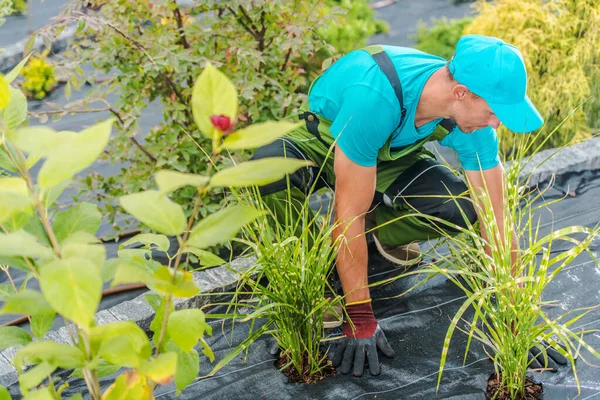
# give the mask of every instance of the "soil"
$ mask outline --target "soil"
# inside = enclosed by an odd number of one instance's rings
[[[508,391],[503,389],[498,392],[498,387],[500,383],[499,378],[498,380],[495,373],[489,377],[486,393],[488,399],[505,400],[537,400],[543,398],[543,388],[541,383],[537,383],[527,378],[525,385],[525,396],[517,399],[511,399]],[[493,396],[496,394],[496,397]]]
[[[288,382],[312,384],[323,380],[330,376],[336,376],[336,370],[331,361],[326,358],[324,359],[324,363],[320,372],[311,376],[309,373],[310,369],[309,368],[308,358],[306,356],[303,360],[303,373],[299,374],[292,364],[281,371],[288,378]],[[289,362],[289,358],[281,353],[279,357],[275,362],[275,365],[279,370]],[[320,358],[324,356],[323,354],[319,354]]]

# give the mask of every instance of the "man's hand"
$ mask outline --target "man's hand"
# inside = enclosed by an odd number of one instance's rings
[[[530,349],[528,359],[530,361],[529,368],[534,369],[540,369],[547,368],[552,372],[557,372],[560,365],[566,365],[569,361],[547,342],[541,339],[538,344]]]
[[[345,337],[340,340],[330,352],[330,358],[336,367],[341,366],[341,372],[346,374],[353,370],[353,375],[358,377],[362,376],[364,367],[365,353],[367,358],[371,375],[375,376],[380,373],[380,367],[377,352],[378,347],[387,357],[392,357],[396,354],[389,344],[383,332],[379,326],[374,316],[372,309],[371,302],[366,303],[347,305],[346,310],[354,326],[354,330],[348,321],[344,322],[343,333]]]

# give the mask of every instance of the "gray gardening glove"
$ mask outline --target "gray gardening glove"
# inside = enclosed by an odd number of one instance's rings
[[[344,322],[343,330],[344,338],[340,339],[329,352],[329,356],[335,367],[341,366],[341,373],[348,374],[352,368],[354,376],[359,377],[363,374],[365,358],[365,352],[371,375],[375,376],[380,373],[380,366],[377,351],[378,347],[387,357],[394,357],[395,353],[389,344],[382,330],[374,317],[371,304],[370,302],[365,304],[349,305],[346,308],[347,313],[354,325],[354,331],[348,321]]]
[[[541,339],[538,344],[530,349],[528,359],[530,361],[529,368],[534,369],[549,368],[551,372],[557,372],[559,367],[558,365],[567,365],[568,360],[547,342]]]

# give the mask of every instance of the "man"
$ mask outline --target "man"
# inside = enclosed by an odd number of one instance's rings
[[[380,372],[377,347],[387,356],[395,355],[373,314],[367,278],[368,255],[365,229],[391,222],[377,229],[374,239],[378,251],[395,265],[410,266],[421,259],[417,242],[439,236],[439,232],[426,221],[410,215],[412,209],[464,227],[466,218],[473,223],[478,219],[472,203],[464,199],[455,202],[448,199],[418,196],[460,196],[468,190],[466,184],[422,146],[426,141],[434,140],[455,150],[473,190],[488,187],[497,221],[502,222],[504,173],[498,154],[498,140],[495,130],[501,124],[520,134],[541,128],[543,120],[526,95],[527,78],[523,59],[517,48],[496,38],[470,34],[460,39],[451,62],[410,48],[387,46],[373,46],[351,52],[336,62],[312,84],[306,105],[301,108],[298,118],[306,121],[306,126],[295,131],[287,137],[257,150],[253,159],[278,156],[312,160],[317,166],[300,170],[289,176],[292,192],[285,194],[286,180],[262,187],[261,192],[275,211],[281,207],[288,194],[300,201],[310,188],[328,185],[335,188],[335,219],[338,224],[333,236],[344,235],[346,239],[339,249],[336,266],[345,296],[347,312],[354,326],[344,322],[343,333],[346,337],[334,352],[333,361],[346,374],[353,367],[354,376],[362,376],[365,352],[371,374],[376,375]],[[374,202],[380,205],[367,215]],[[512,244],[516,249],[517,241],[513,236]]]

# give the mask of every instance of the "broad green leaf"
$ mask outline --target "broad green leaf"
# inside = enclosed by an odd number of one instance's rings
[[[94,315],[98,307],[101,297],[102,283],[100,269],[90,261],[84,258],[71,258],[52,262],[41,269],[40,276],[40,286],[45,297],[52,306],[58,313],[75,322],[84,328],[89,327],[93,321]]]
[[[116,272],[116,270],[120,264],[121,264],[122,260],[118,258],[114,258],[106,260],[103,266],[101,274],[102,274],[102,281],[105,283],[110,281],[115,278],[114,277]]]
[[[47,159],[41,168],[38,177],[38,182],[42,188],[49,189],[72,177],[90,165],[97,159],[108,144],[112,126],[114,120],[112,118],[86,129],[74,138],[66,143],[62,143],[51,151]]]
[[[134,249],[119,249],[117,255],[118,253],[118,258],[128,260],[133,260],[137,262],[144,263],[151,254],[150,250],[142,248],[138,248]]]
[[[210,252],[193,247],[190,246],[183,249],[182,253],[191,253],[198,257],[201,266],[209,267],[222,265],[228,263],[218,256]]]
[[[219,244],[224,243],[233,238],[242,227],[264,214],[264,212],[250,206],[244,205],[236,205],[219,211],[203,219],[192,229],[188,243],[189,246],[200,248],[205,248]]]
[[[174,379],[177,388],[179,392],[186,388],[189,384],[193,382],[199,373],[200,358],[198,352],[194,349],[186,353],[170,340],[167,346],[168,351],[173,352],[177,354],[177,364],[176,373]]]
[[[19,231],[6,234],[0,234],[0,256],[4,256],[13,257],[18,256],[36,258],[52,257],[52,250],[38,242],[33,235],[23,231]]]
[[[155,175],[155,180],[159,188],[159,191],[163,194],[167,194],[187,185],[198,187],[205,187],[210,178],[200,175],[188,174],[170,170],[160,170]]]
[[[62,259],[75,258],[82,258],[87,259],[97,266],[98,271],[101,271],[106,259],[106,250],[104,246],[100,244],[86,244],[70,242],[63,244],[61,251]]]
[[[55,312],[41,293],[30,289],[25,289],[13,295],[6,299],[4,306],[1,312],[2,314],[9,313],[29,315],[49,315]]]
[[[153,244],[158,250],[165,252],[169,251],[170,243],[168,237],[164,235],[150,234],[139,234],[119,246],[121,248],[135,243],[139,243],[143,244],[145,248],[151,249]]]
[[[4,224],[11,218],[22,212],[31,214],[30,207],[32,203],[29,197],[29,192],[25,180],[15,177],[4,177],[0,179],[0,224]]]
[[[21,90],[17,89],[11,87],[11,101],[4,111],[3,118],[6,125],[10,130],[17,128],[20,124],[24,122],[27,116],[27,100],[25,96]]]
[[[141,222],[154,230],[167,235],[179,235],[185,230],[186,224],[186,219],[182,208],[165,196],[156,191],[147,191],[120,197],[120,203],[123,208]]]
[[[143,362],[147,359],[147,357],[143,357],[137,352],[132,350],[132,348],[135,344],[132,338],[125,336],[120,336],[105,341],[102,345],[98,354],[110,363],[116,366],[134,368],[139,368]]]
[[[142,264],[125,260],[121,260],[117,265],[115,271],[114,278],[112,281],[111,286],[115,286],[120,284],[143,283],[148,285],[154,282],[155,278],[150,270]]]
[[[161,354],[155,358],[147,361],[142,364],[139,370],[139,372],[145,375],[155,382],[164,385],[169,383],[172,379],[176,372],[178,358],[176,353],[170,353]]]
[[[200,344],[201,345],[203,354],[207,356],[208,357],[210,362],[213,362],[215,358],[214,354],[208,343],[206,342],[204,338],[201,337],[199,340]],[[210,331],[209,332],[211,336],[212,334],[212,327]]]
[[[94,362],[90,363],[90,369],[92,366],[99,378],[102,378],[113,374],[120,370],[123,367],[113,365],[109,363],[104,359],[96,358]],[[81,368],[74,370],[70,376],[77,377],[81,379],[84,379],[83,373]]]
[[[222,146],[223,148],[232,150],[237,149],[253,149],[270,143],[304,124],[304,122],[294,123],[283,121],[277,122],[273,121],[255,124],[239,130],[234,133],[227,136],[224,140]]]
[[[54,220],[53,227],[58,241],[61,242],[67,238],[73,233],[79,231],[87,232],[91,234],[95,234],[100,226],[102,216],[96,205],[89,203],[81,203],[57,215]]]
[[[10,395],[7,389],[4,387],[0,385],[0,400],[12,400]]]
[[[5,76],[6,82],[10,83],[16,79],[22,69],[29,59],[31,55],[31,53],[25,57]]]
[[[34,236],[40,243],[49,247],[50,248],[52,247],[51,243],[48,237],[45,229],[40,219],[41,218],[34,217],[29,220],[27,224],[23,227],[23,231],[24,231]]]
[[[190,272],[178,270],[175,275],[176,277],[175,282],[173,282],[173,269],[164,266],[154,271],[154,281],[148,285],[154,290],[164,293],[172,294],[176,297],[183,298],[191,297],[197,294],[200,290],[193,280],[193,274]]]
[[[15,290],[11,284],[0,284],[0,301],[4,301],[8,298],[16,293]]]
[[[22,128],[14,132],[10,132],[8,137],[19,149],[29,154],[33,154],[44,157],[51,153],[55,149],[66,143],[72,143],[78,135],[74,132],[67,131],[57,132],[50,128],[42,126],[33,126]]]
[[[195,121],[202,133],[207,136],[215,139],[219,137],[219,132],[215,129],[210,120],[211,116],[216,116],[223,115],[228,117],[233,121],[237,118],[238,114],[237,91],[234,86],[224,73],[215,68],[212,64],[208,63],[194,85],[192,96],[192,110]]]
[[[13,326],[0,326],[0,351],[14,346],[24,346],[32,341],[32,337],[28,332],[21,328]]]
[[[82,394],[80,393],[78,393],[70,397],[69,398],[68,400],[84,400]],[[104,377],[101,375],[100,375],[99,371],[96,371],[99,378]],[[108,375],[110,375],[109,373]],[[103,375],[105,376],[107,375]]]
[[[19,382],[22,393],[26,394],[28,390],[39,385],[51,374],[55,371],[57,367],[52,365],[47,362],[43,362],[38,365],[24,373],[19,377]]]
[[[130,351],[135,353],[144,360],[150,357],[152,351],[148,337],[140,327],[132,321],[123,321],[96,326],[92,328],[89,333],[90,341],[90,345],[94,354],[99,352],[104,345],[110,340],[121,337],[128,337],[132,344]]]
[[[49,190],[44,192],[42,198],[42,203],[43,207],[47,210],[52,206],[64,191],[71,183],[70,181],[65,181],[53,187]]]
[[[28,210],[29,211],[23,211],[14,213],[1,224],[2,228],[8,233],[17,231],[24,227],[29,221],[32,217],[32,212]]]
[[[22,399],[25,400],[56,400],[56,398],[52,393],[51,389],[47,387],[45,387],[45,388],[30,392]]]
[[[198,309],[185,309],[176,311],[170,314],[167,323],[167,328],[173,342],[185,352],[187,353],[191,351],[193,347],[197,344],[199,339],[203,336],[205,330],[211,329],[206,323],[204,313]]]
[[[165,312],[166,296],[161,296],[154,294],[148,294],[144,296],[144,297],[148,304],[152,307],[155,312],[155,316],[150,324],[150,328],[154,335],[153,339],[156,346],[160,335],[164,319]],[[169,341],[170,337],[167,330],[166,332],[165,330],[163,339],[160,350],[163,353],[166,349],[166,345]],[[174,312],[174,306],[172,302],[170,302],[169,313]]]
[[[0,74],[0,110],[5,109],[9,104],[11,100],[11,94],[10,87],[4,76]]]
[[[89,245],[96,244],[100,245],[102,244],[101,240],[94,235],[88,232],[82,231],[77,231],[73,233],[61,243],[64,245],[73,244]]]
[[[10,172],[17,173],[19,172],[9,157],[8,154],[4,148],[0,147],[0,168],[2,168]],[[5,144],[10,145],[10,143],[6,142],[5,143]]]
[[[45,361],[60,368],[69,369],[83,367],[85,362],[85,354],[78,348],[68,344],[52,342],[53,341],[37,341],[29,344],[18,351],[13,358],[13,364],[18,371],[21,371],[25,362],[33,364],[39,364]]]
[[[102,400],[117,400],[152,399],[152,388],[146,383],[146,378],[134,371],[129,371],[121,375],[115,380],[114,384],[109,387],[102,396]]]
[[[21,270],[25,272],[31,272],[32,269],[27,263],[23,257],[6,257],[0,256],[0,264],[3,265],[7,265],[7,266]]]
[[[225,169],[218,172],[213,176],[210,182],[210,187],[217,187],[221,186],[228,187],[244,187],[256,185],[263,185],[281,180],[287,175],[292,173],[300,168],[312,165],[312,162],[308,161],[278,157],[260,159],[241,163],[236,166]]]
[[[27,157],[25,164],[26,169],[29,170],[42,158],[40,155],[32,154],[28,156]]]
[[[48,314],[32,315],[31,320],[30,328],[32,333],[35,337],[39,339],[43,339],[46,334],[51,328],[55,318],[57,314],[53,313]]]

